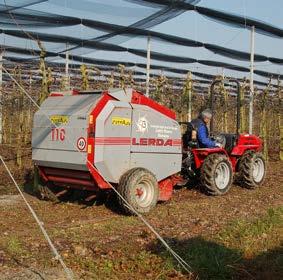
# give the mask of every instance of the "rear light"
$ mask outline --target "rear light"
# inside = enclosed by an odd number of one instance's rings
[[[92,153],[92,145],[89,144],[88,147],[87,151],[89,155],[90,154]]]

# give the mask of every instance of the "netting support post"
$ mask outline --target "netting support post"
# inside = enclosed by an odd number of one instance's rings
[[[150,36],[148,36],[147,41],[147,60],[146,77],[146,96],[149,97],[149,91],[150,75],[150,39],[151,41]]]
[[[189,80],[188,97],[188,122],[191,122],[192,118],[192,92],[193,88],[192,81],[192,74],[190,71],[188,75]]]
[[[3,51],[1,51],[0,54],[0,144],[4,143],[3,142],[3,106],[3,93],[2,89],[3,75]]]
[[[66,84],[66,89],[69,90],[70,90],[70,83],[69,68],[69,52],[68,47],[69,49],[69,45],[70,44],[66,43],[66,54],[65,61],[66,59],[65,64],[65,68]]]
[[[255,28],[256,27],[252,26],[251,30],[251,34],[250,53],[250,91],[249,110],[249,134],[252,134],[253,132],[253,112],[254,94],[254,58],[255,32]]]

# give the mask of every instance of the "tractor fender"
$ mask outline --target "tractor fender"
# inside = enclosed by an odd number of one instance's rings
[[[204,161],[207,157],[208,155],[216,153],[220,154],[224,154],[225,155],[229,158],[229,157],[225,149],[223,148],[199,148],[197,149],[193,149],[192,152],[194,154],[195,164],[195,168],[198,169],[201,167]]]

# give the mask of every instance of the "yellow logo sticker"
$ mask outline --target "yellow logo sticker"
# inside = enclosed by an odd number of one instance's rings
[[[131,119],[127,118],[117,117],[112,117],[112,125],[120,125],[127,126],[131,125]]]
[[[59,115],[52,115],[54,116],[50,116],[50,120],[53,124],[58,125],[63,124],[67,124],[69,121],[69,116]]]

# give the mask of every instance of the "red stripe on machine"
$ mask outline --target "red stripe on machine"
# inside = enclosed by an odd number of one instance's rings
[[[99,137],[95,138],[95,145],[123,145],[144,146],[180,146],[183,142],[179,139],[172,139],[152,138],[142,138],[116,137]]]
[[[98,137],[96,138],[95,139],[95,145],[130,145],[131,143],[131,138],[129,137]]]

